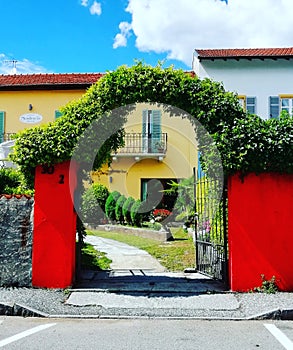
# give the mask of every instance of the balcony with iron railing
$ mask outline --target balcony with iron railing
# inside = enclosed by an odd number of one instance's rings
[[[124,146],[118,149],[116,153],[111,157],[115,160],[120,157],[134,157],[136,161],[147,158],[155,158],[159,160],[163,160],[166,155],[167,149],[167,133],[152,134],[134,133],[126,133],[124,137]]]

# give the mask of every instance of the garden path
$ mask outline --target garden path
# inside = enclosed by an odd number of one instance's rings
[[[112,260],[111,269],[125,269],[130,270],[134,269],[139,270],[150,270],[158,272],[162,272],[166,270],[158,261],[145,251],[129,245],[113,240],[100,237],[87,235],[84,241],[94,246],[98,250],[107,254],[107,257]]]

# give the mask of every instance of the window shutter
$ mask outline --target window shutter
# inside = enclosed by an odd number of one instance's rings
[[[161,111],[159,110],[153,110],[152,113],[151,131],[152,137],[152,152],[157,153],[162,148],[161,141]]]
[[[280,105],[279,97],[277,96],[270,96],[269,99],[269,117],[272,118],[278,118],[280,113],[280,109],[279,105]]]
[[[58,110],[56,110],[55,113],[55,119],[57,119],[61,117],[62,115],[62,113]]]
[[[256,97],[247,97],[246,100],[246,109],[249,113],[254,114],[256,114]]]
[[[154,137],[158,137],[161,138],[161,111],[159,110],[153,110],[152,113],[152,129],[151,131],[154,136]]]
[[[143,110],[143,115],[142,130],[142,134],[145,135],[147,131],[147,122],[148,110]]]
[[[4,140],[5,124],[5,113],[4,111],[0,111],[0,142],[2,143]]]
[[[147,199],[147,180],[141,180],[141,190],[142,188],[141,199],[142,201],[146,201]]]

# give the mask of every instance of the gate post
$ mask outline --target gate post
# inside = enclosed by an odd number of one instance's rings
[[[229,249],[230,283],[231,291],[242,291],[246,292],[260,286],[262,282],[262,274],[268,281],[274,277],[278,288],[282,291],[293,292],[292,248],[293,244],[293,223],[292,218],[293,196],[293,174],[262,173],[258,175],[250,173],[242,180],[238,174],[229,177],[228,200],[228,231]]]
[[[33,237],[32,268],[32,284],[34,287],[55,288],[65,288],[74,284],[75,266],[76,219],[73,200],[70,189],[75,189],[77,184],[76,173],[77,169],[77,165],[72,166],[68,160],[67,162],[56,164],[51,166],[43,165],[37,166],[35,176],[34,232]],[[69,169],[75,173],[69,175]]]

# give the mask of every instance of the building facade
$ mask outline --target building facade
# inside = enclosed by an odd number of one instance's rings
[[[197,164],[197,148],[194,128],[186,117],[178,110],[175,115],[164,111],[164,106],[155,104],[137,104],[135,109],[128,118],[125,128],[125,147],[119,149],[117,153],[113,154],[111,166],[105,165],[101,172],[93,172],[93,180],[104,184],[112,191],[116,190],[125,195],[143,200],[150,195],[156,196],[156,201],[164,201],[167,207],[171,207],[173,199],[163,195],[163,190],[169,188],[171,182],[192,176],[193,169]],[[0,132],[1,142],[9,140],[12,135],[24,129],[45,124],[61,117],[60,107],[73,100],[80,98],[90,86],[104,75],[99,73],[91,74],[44,74],[22,75],[0,75]]]
[[[72,100],[80,98],[92,84],[96,82],[103,74],[95,73],[93,74],[43,74],[21,75],[0,75],[0,143],[9,140],[12,134],[16,133],[24,129],[54,121],[57,118],[61,116],[59,108]]]
[[[196,49],[193,58],[193,69],[196,75],[200,78],[210,78],[216,81],[222,82],[226,90],[238,93],[240,102],[246,110],[265,119],[272,118],[278,118],[282,111],[287,111],[291,116],[293,109],[293,88],[292,84],[293,74],[293,47],[291,48],[274,48],[252,49]]]
[[[151,196],[155,207],[159,204],[164,207],[171,209],[176,198],[164,195],[164,190],[169,189],[172,182],[177,182],[181,179],[192,177],[193,172],[193,168],[197,166],[197,146],[195,130],[191,123],[186,117],[185,113],[175,108],[171,114],[161,104],[138,103],[136,108],[130,115],[125,125],[125,146],[112,155],[112,161],[109,167],[104,167],[101,171],[92,173],[94,181],[105,184],[111,191],[116,190],[128,197],[130,196],[136,199],[145,200]]]

